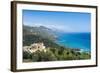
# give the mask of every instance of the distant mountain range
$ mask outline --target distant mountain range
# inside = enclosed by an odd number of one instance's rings
[[[55,42],[56,38],[57,39],[56,31],[53,30],[43,26],[36,27],[35,25],[34,27],[23,25],[23,46],[28,46],[34,43],[40,43],[38,42],[43,43],[45,43],[43,44],[47,47],[55,48],[59,48],[62,46],[60,46],[56,43]]]
[[[23,35],[31,35],[29,34],[33,35],[37,35],[43,37],[41,38],[46,38],[52,40],[56,39],[57,38],[56,33],[56,32],[51,29],[48,28],[43,26],[36,27],[35,25],[34,27],[23,25]]]

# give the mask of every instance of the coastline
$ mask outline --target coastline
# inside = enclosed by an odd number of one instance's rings
[[[90,38],[91,33],[66,33],[58,35],[58,37],[55,42],[56,43],[59,45],[63,46],[67,48],[70,48],[75,49],[73,48],[77,49],[81,49],[79,50],[89,52],[91,51],[91,43],[90,45],[91,41],[91,36]]]

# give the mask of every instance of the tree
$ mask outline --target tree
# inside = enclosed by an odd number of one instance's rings
[[[53,61],[57,60],[57,59],[54,54],[50,51],[48,50],[47,52],[41,51],[37,50],[39,51],[36,51],[36,52],[32,54],[32,61],[39,61],[37,62],[42,61]]]
[[[31,58],[31,54],[25,51],[23,51],[23,59],[30,59]]]

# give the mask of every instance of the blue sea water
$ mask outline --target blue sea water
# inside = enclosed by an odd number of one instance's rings
[[[62,46],[72,48],[76,48],[77,50],[77,48],[82,50],[83,51],[91,51],[91,33],[61,33],[59,34],[58,35],[58,39],[57,37],[56,43],[57,43]]]

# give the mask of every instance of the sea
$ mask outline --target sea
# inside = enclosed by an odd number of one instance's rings
[[[56,40],[56,43],[62,46],[75,49],[80,49],[81,51],[85,51],[90,52],[91,50],[91,33],[61,33],[59,34],[58,35],[58,36]]]

